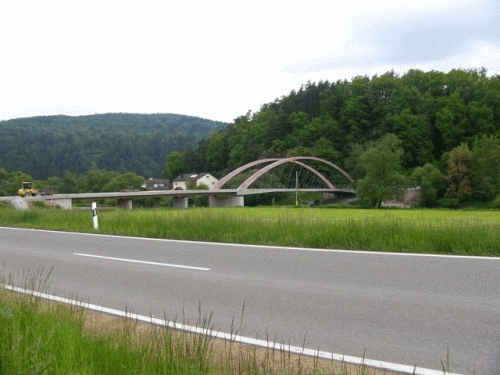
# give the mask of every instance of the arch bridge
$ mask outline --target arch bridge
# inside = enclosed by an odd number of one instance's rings
[[[338,187],[316,168],[307,162],[313,162],[328,167],[341,175],[353,186],[354,182],[353,177],[339,166],[327,160],[321,158],[310,156],[293,156],[295,157],[261,159],[253,162],[248,163],[234,170],[223,177],[214,185],[211,191],[220,193],[210,196],[210,205],[244,205],[244,195],[272,193],[275,192],[292,192],[297,191],[298,186],[292,188],[288,187],[266,188],[252,188],[251,185],[264,176],[279,167],[286,164],[293,164],[308,170],[322,182],[324,186],[310,188],[300,187],[300,192],[316,192],[333,193],[340,196],[349,197],[355,195],[355,190],[351,187],[344,188]],[[223,195],[224,191],[234,191],[234,189],[225,189],[224,186],[228,184],[234,178],[254,168],[258,168],[236,188],[236,194],[231,196]]]
[[[307,170],[321,182],[323,186],[313,187],[300,186],[300,192],[315,192],[332,193],[340,197],[351,197],[355,195],[355,190],[350,187],[338,187],[320,171],[309,163],[313,162],[331,169],[342,176],[353,186],[354,180],[348,173],[337,165],[327,160],[311,156],[293,156],[295,157],[261,159],[244,165],[234,170],[223,177],[209,190],[172,190],[96,193],[58,194],[50,196],[29,198],[30,200],[41,199],[52,201],[66,209],[72,208],[72,199],[87,200],[117,199],[119,207],[132,208],[132,199],[137,198],[157,196],[172,196],[174,207],[182,208],[188,206],[188,197],[193,196],[208,195],[210,206],[244,206],[244,196],[258,194],[293,192],[298,191],[298,187],[266,187],[252,188],[254,183],[277,168],[287,164],[292,164]],[[244,173],[248,173],[255,169],[252,174],[235,188],[229,188],[225,187],[232,179]],[[0,200],[15,200],[19,197],[0,197]]]

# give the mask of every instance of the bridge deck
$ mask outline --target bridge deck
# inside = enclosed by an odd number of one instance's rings
[[[232,196],[237,195],[239,196],[261,194],[276,193],[297,192],[297,189],[289,188],[263,188],[261,189],[227,189],[205,190],[173,190],[151,191],[117,192],[93,193],[58,194],[39,197],[48,200],[72,199],[91,200],[118,199],[126,199],[161,196],[177,196],[182,197],[196,195],[227,195]],[[299,192],[315,192],[332,193],[355,194],[355,189],[324,189],[326,188],[310,189],[307,188],[303,189],[299,189]],[[15,197],[0,197],[0,200],[10,200]]]
[[[48,199],[80,199],[85,200],[98,199],[127,199],[143,197],[166,196],[179,196],[204,195],[249,195],[273,193],[297,192],[297,189],[289,188],[264,188],[262,189],[226,189],[204,190],[174,190],[152,191],[124,192],[94,193],[64,194],[58,194],[51,196],[45,198]],[[317,189],[299,189],[300,192],[313,192],[334,193],[355,194],[355,189],[331,189],[319,188]]]

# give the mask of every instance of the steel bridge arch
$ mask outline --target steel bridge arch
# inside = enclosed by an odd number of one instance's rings
[[[302,162],[301,160],[314,160],[325,164],[335,169],[353,183],[355,182],[351,175],[337,165],[327,160],[321,158],[310,156],[294,156],[296,157],[280,158],[271,158],[258,160],[244,165],[232,171],[222,178],[214,185],[213,189],[220,189],[235,176],[255,166],[267,163],[271,163],[257,171],[245,180],[237,189],[246,189],[261,176],[275,168],[286,163],[293,163],[303,167],[309,170],[321,179],[329,189],[335,189],[335,186],[321,173],[309,165]]]

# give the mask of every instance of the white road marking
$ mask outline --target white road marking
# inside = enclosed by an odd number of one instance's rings
[[[200,241],[163,239],[159,238],[138,237],[118,235],[99,234],[79,232],[75,232],[48,230],[31,228],[26,228],[6,227],[0,226],[0,229],[4,229],[26,231],[35,231],[51,233],[66,234],[86,236],[93,236],[109,238],[116,238],[134,240],[140,240],[172,243],[195,244],[200,244],[210,246],[229,246],[236,247],[259,248],[288,251],[307,252],[340,253],[347,254],[362,254],[378,256],[417,257],[443,258],[454,259],[483,260],[487,260],[500,261],[500,257],[486,256],[463,255],[441,254],[416,253],[398,252],[386,252],[378,251],[356,250],[332,249],[310,248],[293,247],[269,245],[255,245],[249,244],[227,243]]]
[[[214,338],[227,340],[285,352],[347,363],[349,364],[362,365],[383,370],[418,375],[460,375],[443,371],[395,363],[364,358],[333,353],[279,343],[232,334],[173,322],[148,316],[141,315],[119,310],[82,302],[48,294],[25,289],[8,285],[4,285],[1,287],[15,292],[66,304],[90,310],[156,325],[198,334],[207,335]]]
[[[210,271],[210,268],[191,266],[173,264],[156,262],[130,259],[113,257],[103,256],[90,254],[78,253],[73,253],[73,255],[87,257],[109,260],[128,262],[159,266],[168,267],[181,268],[186,269],[206,271]]]

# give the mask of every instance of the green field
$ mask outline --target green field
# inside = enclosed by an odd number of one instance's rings
[[[160,238],[219,242],[318,248],[401,252],[494,256],[500,255],[500,210],[472,210],[378,209],[263,207],[254,208],[240,207],[236,208],[192,208],[183,210],[165,209],[99,210],[99,233]],[[93,232],[90,211],[65,211],[54,209],[37,208],[26,211],[18,211],[6,206],[0,208],[0,226],[9,226],[85,232]]]

